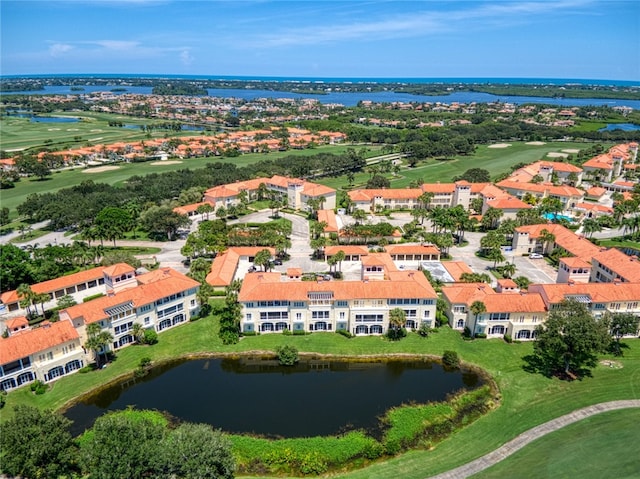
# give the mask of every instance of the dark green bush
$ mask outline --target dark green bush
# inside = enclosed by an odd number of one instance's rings
[[[487,338],[487,337],[486,333],[477,333],[476,335],[475,333],[475,338],[483,339]]]
[[[276,348],[277,357],[280,364],[286,366],[292,366],[296,364],[299,360],[299,356],[297,348],[291,345],[284,345]]]
[[[296,336],[300,336],[308,334],[303,330],[293,330],[293,335]]]
[[[459,368],[460,360],[456,351],[446,350],[442,357],[442,362],[445,367],[452,368]]]
[[[353,336],[348,330],[344,329],[338,329],[337,328],[336,333],[348,338],[352,338]]]
[[[505,333],[504,338],[505,342],[510,343],[514,342],[513,341],[512,337],[510,336],[512,335],[506,334]]]
[[[49,386],[42,381],[40,380],[35,380],[30,386],[31,391],[35,393],[37,395],[41,395],[45,393],[49,387]]]
[[[142,342],[144,344],[152,345],[157,343],[158,341],[158,334],[152,329],[145,329],[144,332],[144,336]]]

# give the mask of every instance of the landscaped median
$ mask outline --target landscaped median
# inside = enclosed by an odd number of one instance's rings
[[[500,446],[520,433],[549,420],[590,404],[621,399],[637,399],[640,392],[640,340],[627,340],[623,358],[614,358],[623,366],[619,368],[596,367],[592,378],[569,382],[524,372],[522,357],[532,352],[532,343],[508,344],[501,340],[485,340],[463,341],[458,333],[445,327],[425,339],[414,333],[399,341],[389,341],[381,337],[348,338],[334,333],[316,333],[304,336],[263,335],[245,338],[236,345],[223,346],[218,337],[217,318],[209,317],[163,333],[158,344],[151,346],[132,346],[119,351],[116,359],[105,369],[84,374],[76,374],[60,379],[44,395],[33,395],[28,387],[10,393],[1,415],[3,420],[11,416],[12,405],[22,403],[44,408],[59,409],[77,397],[118,378],[132,375],[142,358],[149,357],[154,364],[174,358],[191,355],[238,353],[254,351],[274,351],[282,344],[292,344],[301,352],[346,356],[400,354],[430,355],[441,357],[446,350],[457,351],[463,362],[483,368],[494,378],[501,394],[501,405],[462,428],[461,424],[441,426],[454,434],[435,444],[428,439],[406,442],[407,446],[417,448],[407,453],[381,459],[373,459],[379,447],[358,433],[345,436],[342,444],[326,438],[298,440],[298,447],[345,457],[350,455],[350,450],[360,450],[359,459],[353,464],[341,467],[339,477],[351,479],[368,478],[424,478],[468,462]],[[396,414],[407,418],[397,420],[396,438],[400,442],[413,433],[409,429],[421,416],[410,408],[400,408],[387,414],[392,424]],[[237,442],[237,455],[241,465],[244,457],[251,455],[252,448],[264,447],[262,442],[249,438],[243,438]],[[270,442],[273,462],[278,462],[287,449],[287,442],[276,452],[275,444]],[[254,468],[250,474],[270,474],[267,469]],[[306,465],[317,467],[310,455]],[[434,413],[425,408],[426,416]],[[281,472],[288,473],[289,469],[282,467]]]

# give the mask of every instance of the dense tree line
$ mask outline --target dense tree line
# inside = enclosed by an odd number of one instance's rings
[[[209,163],[204,169],[184,169],[172,172],[148,174],[144,176],[134,175],[122,186],[113,186],[88,180],[70,188],[66,188],[54,193],[36,193],[28,196],[24,203],[18,206],[18,213],[34,221],[50,220],[53,229],[70,228],[76,230],[81,230],[92,226],[98,214],[106,207],[124,207],[128,204],[135,204],[142,213],[153,206],[158,206],[164,201],[180,198],[182,192],[197,187],[204,189],[218,185],[242,181],[258,176],[271,176],[275,174],[304,178],[320,175],[334,174],[361,169],[365,162],[363,158],[351,149],[345,155],[336,155],[323,153],[309,157],[289,156],[273,160],[265,160],[240,168],[230,163],[218,162]],[[192,202],[199,201],[201,197],[191,198]]]
[[[203,424],[183,423],[177,426],[170,426],[165,418],[155,412],[130,410],[109,413],[97,419],[93,427],[79,438],[74,439],[70,432],[71,421],[59,414],[49,411],[41,411],[31,406],[17,405],[14,416],[2,425],[0,437],[0,470],[11,477],[38,478],[81,477],[92,479],[126,478],[131,479],[150,477],[158,478],[205,479],[230,479],[234,477],[235,463],[231,450],[231,443],[221,432]]]

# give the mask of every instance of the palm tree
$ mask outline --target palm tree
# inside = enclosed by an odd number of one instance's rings
[[[516,269],[516,267],[514,263],[506,263],[502,268],[503,275],[507,278],[511,278],[515,273]]]
[[[135,339],[137,343],[142,343],[144,338],[144,331],[145,331],[142,325],[141,324],[137,322],[133,324],[132,330],[132,334]]]
[[[30,313],[30,307],[33,306],[36,294],[31,288],[29,284],[24,283],[19,285],[16,291],[19,302],[20,307],[26,308],[28,316]]]
[[[266,271],[271,259],[271,253],[268,249],[264,249],[259,251],[254,258],[254,265],[261,266],[263,267],[263,271]]]
[[[333,256],[339,264],[339,269],[341,273],[341,265],[346,256],[345,252],[343,250],[339,250],[336,254],[335,252],[334,256]]]
[[[404,326],[406,322],[406,315],[405,311],[400,308],[395,308],[389,311],[389,337],[392,339],[400,339],[400,332]]]
[[[100,357],[102,354],[106,354],[106,349],[113,340],[113,336],[107,331],[103,331],[99,323],[91,323],[86,326],[87,337],[88,338],[84,346],[87,349],[93,351],[96,359],[96,364],[99,369],[100,366]]]
[[[486,305],[481,301],[477,300],[472,303],[469,309],[476,319],[477,320],[478,315],[482,314],[486,312]]]
[[[543,251],[547,252],[550,248],[549,245],[554,243],[556,238],[554,234],[550,232],[545,228],[541,230],[540,235],[540,240],[542,241]]]

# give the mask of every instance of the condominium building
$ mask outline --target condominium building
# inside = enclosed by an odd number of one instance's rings
[[[447,304],[445,312],[453,329],[462,331],[467,327],[472,335],[485,334],[489,337],[502,337],[506,334],[514,339],[527,340],[535,338],[535,328],[546,319],[546,308],[541,296],[531,292],[519,292],[508,289],[504,292],[498,293],[485,283],[457,283],[443,288],[442,296]],[[474,313],[472,305],[477,302],[482,303],[483,311]]]
[[[380,261],[375,270],[369,273],[376,278],[363,277],[360,281],[308,281],[290,280],[279,273],[252,273],[245,276],[238,298],[242,308],[241,330],[245,332],[276,332],[284,330],[299,331],[327,331],[346,330],[356,335],[385,334],[389,328],[389,312],[395,308],[401,308],[406,314],[406,328],[417,328],[423,323],[433,327],[434,323],[437,295],[424,275],[418,271],[398,271],[384,261]],[[376,271],[379,266],[384,271]]]
[[[86,364],[85,352],[82,347],[80,336],[69,320],[62,320],[54,323],[46,322],[36,329],[27,329],[17,332],[6,338],[0,339],[0,390],[6,391],[37,380],[49,382],[57,378],[75,372]]]

